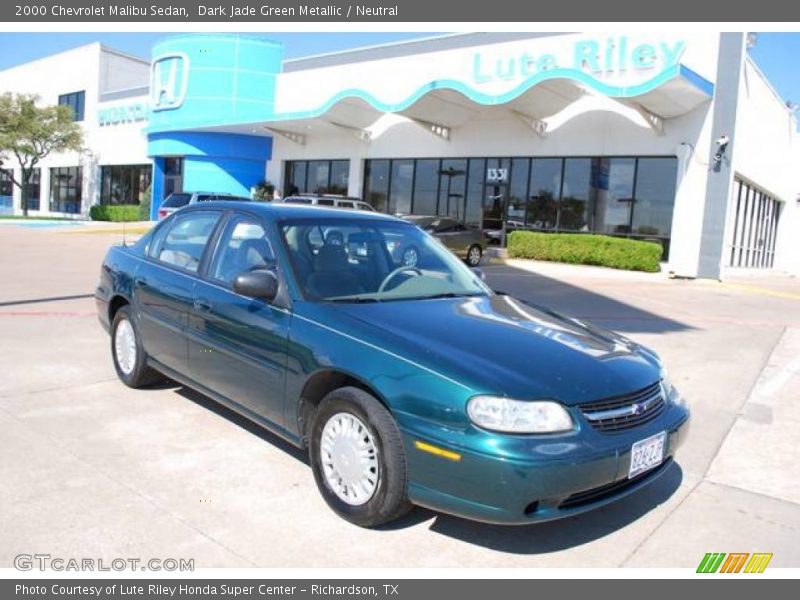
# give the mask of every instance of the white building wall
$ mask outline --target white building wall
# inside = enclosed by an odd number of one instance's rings
[[[800,275],[800,212],[797,201],[800,194],[800,135],[797,130],[797,118],[793,111],[789,110],[751,59],[745,62],[737,115],[737,132],[734,141],[734,168],[736,173],[782,202],[782,211],[776,244],[775,269]],[[730,239],[734,210],[728,209],[728,235],[726,239],[726,250],[730,250]]]
[[[99,127],[97,120],[100,91],[111,91],[114,85],[122,85],[126,88],[147,84],[149,70],[146,62],[104,49],[99,43],[93,43],[21,65],[0,72],[0,92],[37,94],[41,105],[56,105],[61,94],[85,91],[84,120],[80,124],[84,132],[84,152],[53,153],[36,166],[41,167],[40,200],[41,211],[30,214],[49,214],[50,168],[83,166],[83,214],[96,202],[99,182],[99,166],[103,164],[133,164],[146,162],[146,145],[141,123],[130,126],[117,127],[113,132]],[[14,186],[15,211],[20,212],[20,190]]]

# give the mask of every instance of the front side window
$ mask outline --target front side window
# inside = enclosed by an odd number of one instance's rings
[[[412,224],[387,221],[357,221],[335,218],[312,217],[282,222],[280,227],[297,283],[306,298],[316,301],[345,302],[371,302],[428,299],[440,297],[483,296],[491,293],[489,289],[476,275],[434,238]],[[415,266],[409,266],[403,263],[408,250],[413,250],[416,257]]]
[[[76,92],[60,95],[58,99],[58,104],[70,107],[72,111],[74,121],[79,122],[84,121],[85,103],[85,90]]]
[[[193,272],[197,271],[207,243],[219,218],[219,212],[203,212],[197,211],[175,217],[172,221],[159,230],[150,246],[150,256],[161,262]]]
[[[261,224],[251,217],[236,217],[229,222],[222,236],[216,256],[211,271],[212,278],[231,285],[238,274],[256,270],[273,268],[275,264],[275,258],[265,230]]]

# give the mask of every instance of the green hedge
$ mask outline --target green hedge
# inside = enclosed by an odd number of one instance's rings
[[[126,222],[134,222],[140,220],[140,209],[139,205],[95,205],[90,208],[90,215],[92,220],[97,221]]]
[[[521,258],[577,264],[601,266],[619,269],[653,272],[659,271],[659,264],[663,251],[661,244],[657,243],[590,234],[541,233],[526,231],[513,231],[508,237],[508,255],[512,258]]]

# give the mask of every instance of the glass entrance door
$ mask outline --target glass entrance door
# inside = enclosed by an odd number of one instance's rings
[[[167,197],[172,193],[178,193],[183,192],[183,167],[184,159],[181,157],[170,157],[164,159],[164,179],[163,198]]]

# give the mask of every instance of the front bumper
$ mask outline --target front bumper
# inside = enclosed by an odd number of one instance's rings
[[[689,412],[674,404],[655,421],[621,434],[599,434],[585,425],[571,436],[520,436],[505,446],[490,444],[498,450],[491,455],[484,450],[493,437],[506,443],[509,437],[481,432],[484,438],[478,446],[474,442],[477,436],[472,435],[468,444],[447,442],[427,431],[403,429],[409,472],[409,494],[412,502],[435,510],[483,522],[502,524],[527,524],[563,518],[591,510],[615,501],[647,485],[668,471],[674,463],[675,452],[685,439],[688,431]],[[631,444],[665,430],[667,437],[662,465],[628,480]],[[414,445],[418,440],[457,453],[461,458],[455,460],[421,451]]]

